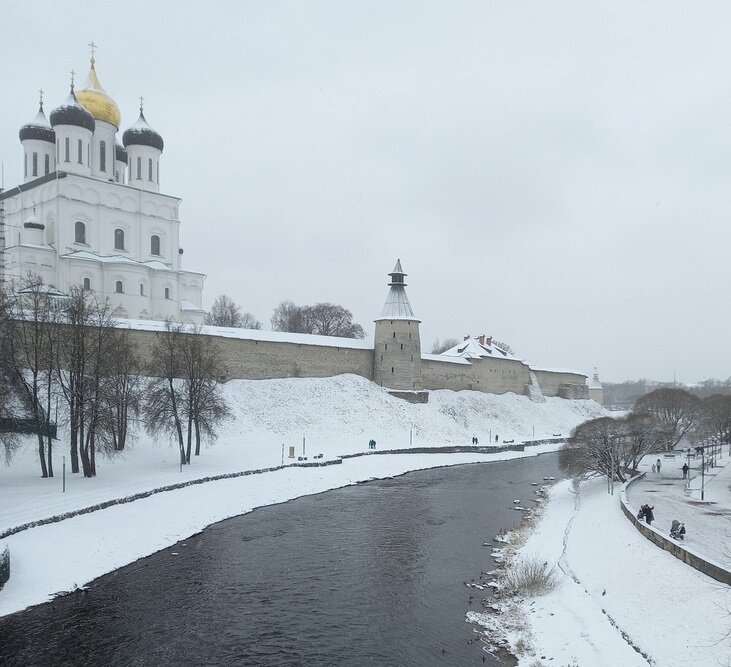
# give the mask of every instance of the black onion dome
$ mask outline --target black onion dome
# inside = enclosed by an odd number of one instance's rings
[[[38,113],[32,122],[22,126],[19,132],[19,138],[21,142],[28,140],[40,140],[55,144],[55,133],[48,122],[41,103]]]
[[[79,104],[74,93],[72,88],[71,92],[67,98],[63,105],[53,110],[50,115],[51,126],[54,127],[58,125],[71,125],[85,128],[92,132],[95,130],[95,121],[93,116]]]
[[[37,229],[44,230],[46,226],[43,224],[35,213],[34,210],[24,223],[24,228],[29,229]]]
[[[119,161],[128,164],[128,155],[126,150],[121,144],[115,144],[115,157],[116,161]]]
[[[125,148],[131,145],[139,145],[152,147],[157,149],[162,152],[164,147],[164,143],[161,135],[151,128],[148,124],[141,110],[140,115],[136,123],[126,130],[123,134],[122,140]]]

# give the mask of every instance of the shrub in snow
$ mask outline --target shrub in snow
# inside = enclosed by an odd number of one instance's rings
[[[535,597],[546,593],[554,589],[557,583],[557,578],[553,566],[549,568],[547,562],[541,562],[536,559],[526,559],[521,561],[512,563],[507,569],[503,576],[501,584],[504,592],[529,597]]]

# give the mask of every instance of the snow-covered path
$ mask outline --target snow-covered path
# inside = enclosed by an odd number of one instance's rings
[[[532,556],[556,564],[561,575],[557,589],[523,605],[530,637],[538,653],[521,655],[520,665],[547,664],[574,665],[656,665],[664,667],[707,667],[727,664],[731,655],[731,621],[729,588],[710,579],[650,543],[627,520],[620,509],[618,495],[607,495],[605,480],[595,480],[581,486],[578,497],[569,481],[560,483],[552,490],[550,502],[538,527],[520,551],[521,557]]]

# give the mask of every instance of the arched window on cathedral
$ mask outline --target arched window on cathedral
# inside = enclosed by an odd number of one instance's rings
[[[139,287],[140,291],[140,295],[143,296],[144,296],[144,284],[141,283]]]
[[[86,225],[80,221],[76,221],[75,224],[74,234],[75,236],[75,243],[86,244]]]
[[[91,290],[91,283],[90,278],[86,277],[83,280],[83,289],[89,291],[87,290]]]
[[[164,290],[164,298],[167,300],[171,299],[170,298],[170,288],[166,287]]]
[[[50,157],[47,153],[44,158],[44,167],[45,175],[48,175],[50,172]]]
[[[123,285],[122,281],[116,281],[115,286],[115,292],[120,294],[123,293]]]
[[[152,255],[160,255],[160,237],[157,235],[152,235],[151,238],[151,251],[150,251]]]
[[[120,229],[114,229],[114,249],[119,250],[125,250],[124,237],[124,230]]]

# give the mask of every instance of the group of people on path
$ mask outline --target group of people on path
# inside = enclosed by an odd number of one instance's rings
[[[652,473],[660,473],[662,464],[660,459],[656,459],[658,460],[652,464]],[[683,479],[687,479],[688,473],[690,469],[687,463],[684,463],[682,467]]]
[[[640,520],[644,519],[649,526],[654,519],[654,515],[653,511],[655,506],[649,506],[649,504],[643,504],[640,508],[637,517]]]
[[[636,518],[640,520],[644,519],[648,525],[651,525],[654,518],[654,506],[650,506],[649,504],[642,504]],[[686,531],[684,524],[677,520],[673,520],[671,526],[670,533],[670,537],[676,540],[684,540]]]

